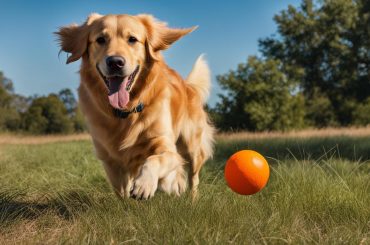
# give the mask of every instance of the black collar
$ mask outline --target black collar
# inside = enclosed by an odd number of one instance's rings
[[[119,118],[124,119],[128,117],[131,113],[137,113],[141,112],[144,108],[144,104],[140,102],[135,108],[130,111],[125,111],[118,109],[114,108],[113,111],[114,116]]]

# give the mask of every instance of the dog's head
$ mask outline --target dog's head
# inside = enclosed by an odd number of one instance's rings
[[[108,15],[104,16],[97,14],[91,14],[83,25],[72,25],[60,28],[59,32],[56,33],[60,39],[61,50],[71,54],[67,60],[67,64],[75,61],[81,58],[90,66],[91,70],[96,72],[100,78],[98,82],[105,83],[107,90],[101,92],[104,93],[108,90],[109,103],[115,108],[124,109],[130,100],[130,93],[137,82],[140,73],[149,67],[149,65],[161,59],[159,52],[167,48],[174,42],[196,28],[182,29],[176,29],[168,28],[166,24],[158,21],[150,15],[139,15],[135,16],[125,15]]]

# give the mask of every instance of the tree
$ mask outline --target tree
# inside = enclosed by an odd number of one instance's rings
[[[85,123],[84,118],[78,106],[77,100],[75,98],[71,90],[67,88],[62,90],[58,93],[58,98],[62,101],[67,110],[67,113],[73,125],[74,131],[77,132],[82,132],[86,131],[86,127]]]
[[[83,132],[87,130],[86,124],[84,118],[84,117],[79,107],[77,106],[75,109],[73,117],[71,118],[73,123],[74,131],[80,133],[78,132]]]
[[[42,134],[61,133],[71,133],[73,130],[73,124],[68,116],[67,111],[62,101],[55,94],[51,94],[46,97],[40,97],[33,100],[32,103],[27,111],[23,116],[23,125],[24,129],[32,133]]]
[[[12,81],[10,79],[6,78],[2,72],[0,72],[0,129],[1,131],[12,130],[18,130],[20,126],[20,115],[19,113],[14,106],[14,90]]]
[[[27,131],[31,133],[42,134],[81,132],[87,130],[82,115],[77,105],[77,102],[71,90],[69,89],[64,89],[59,92],[58,95],[52,94],[42,97],[33,96],[31,97],[27,97],[14,93],[13,83],[10,79],[6,78],[2,72],[0,72],[0,131]]]
[[[248,60],[246,64],[240,64],[237,70],[218,77],[217,78],[221,86],[228,93],[225,95],[220,95],[222,102],[217,104],[215,110],[211,112],[211,116],[217,114],[216,121],[217,126],[223,129],[245,129],[261,131],[262,130],[285,130],[295,128],[300,128],[304,126],[304,111],[302,95],[297,86],[297,79],[300,75],[300,70],[292,71],[282,65],[281,61],[272,59],[264,60],[252,56]]]
[[[354,123],[356,125],[365,126],[370,124],[370,96],[367,100],[362,103],[357,105],[354,111],[355,118]]]
[[[9,79],[5,77],[3,72],[0,71],[0,87],[2,88],[9,93],[13,93],[14,91],[14,89],[13,82]]]
[[[300,121],[296,126],[308,125],[318,127],[358,124],[367,124],[369,120],[366,114],[369,109],[370,89],[370,2],[366,0],[324,0],[320,1],[304,0],[299,8],[291,6],[277,14],[274,19],[278,27],[278,34],[260,40],[259,45],[262,56],[258,64],[249,60],[244,69],[242,64],[237,71],[220,77],[219,81],[229,95],[220,95],[221,101],[216,108],[210,110],[218,125],[224,128],[246,128],[256,130],[263,130],[292,128],[294,118],[300,118],[305,113],[304,123]],[[249,84],[251,90],[255,87],[265,87],[265,97],[257,90],[246,92],[246,87],[241,84]],[[289,84],[293,84],[293,88],[287,89],[281,81],[284,75]],[[271,97],[272,102],[266,102],[266,97],[271,96],[271,90],[281,95]],[[286,108],[294,108],[298,116],[290,114],[291,110]],[[282,91],[278,91],[273,86],[282,86]],[[266,87],[266,81],[273,87]],[[264,71],[259,71],[259,67],[263,67]],[[281,106],[274,107],[274,102]],[[266,76],[266,74],[274,74],[274,76]],[[271,61],[277,62],[274,66]],[[272,81],[276,79],[281,82]],[[279,116],[273,114],[278,112]],[[286,101],[287,105],[282,102]]]
[[[59,99],[62,101],[67,111],[68,115],[72,115],[76,109],[77,107],[77,102],[72,92],[69,88],[65,88],[67,89],[62,89],[58,94]]]
[[[327,0],[321,1],[303,0],[300,9],[291,6],[274,17],[278,27],[278,36],[268,38],[260,40],[260,49],[263,55],[268,58],[281,60],[284,65],[294,66],[305,71],[301,81],[302,90],[305,98],[305,103],[308,110],[307,118],[314,126],[347,125],[353,123],[356,104],[366,101],[370,94],[370,8],[369,0]]]

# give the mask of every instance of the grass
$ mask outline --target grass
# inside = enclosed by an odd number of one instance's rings
[[[370,136],[338,135],[327,137],[237,137],[233,140],[229,137],[218,137],[215,158],[208,162],[201,175],[200,198],[193,204],[189,195],[177,198],[158,193],[150,201],[118,200],[111,190],[107,182],[101,165],[94,156],[91,142],[87,140],[56,142],[44,144],[0,144],[0,244],[190,244],[226,244],[230,243],[243,244],[295,244],[299,243],[320,244],[370,244]],[[223,180],[223,166],[228,156],[235,151],[244,148],[254,149],[264,154],[270,163],[271,175],[269,182],[264,190],[254,196],[240,196],[230,191]]]

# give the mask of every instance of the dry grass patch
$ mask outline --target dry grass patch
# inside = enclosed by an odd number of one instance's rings
[[[327,137],[341,136],[356,137],[365,137],[370,136],[370,126],[366,127],[358,128],[357,127],[343,128],[310,129],[301,130],[286,132],[247,132],[221,133],[217,134],[216,139],[225,141],[242,140],[257,139],[280,138],[303,138],[318,137],[322,138]],[[15,145],[24,144],[28,145],[52,143],[57,142],[64,142],[86,140],[92,139],[88,133],[79,134],[63,135],[33,135],[11,134],[0,134],[0,145],[8,144]]]
[[[322,138],[327,137],[341,136],[356,137],[365,137],[370,136],[370,126],[366,127],[358,128],[355,127],[343,128],[336,128],[314,129],[308,129],[295,131],[285,132],[255,132],[257,133],[249,132],[222,133],[217,134],[217,139],[222,140],[240,140],[257,139],[280,138],[303,138],[318,137]]]
[[[8,134],[4,134],[0,135],[0,145],[3,144],[19,145],[20,144],[34,145],[35,144],[42,144],[58,142],[66,142],[75,141],[86,140],[90,140],[91,137],[86,133],[82,134],[60,135],[48,135],[38,136],[28,135]]]

